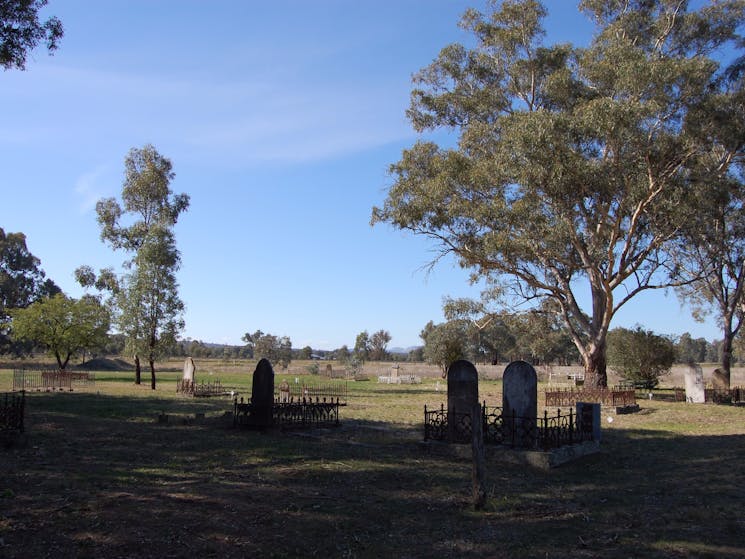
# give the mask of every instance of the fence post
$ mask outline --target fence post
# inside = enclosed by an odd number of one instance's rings
[[[479,418],[483,413],[483,409],[477,401],[473,406],[471,412],[472,436],[472,457],[473,461],[472,474],[472,482],[474,506],[476,510],[481,510],[485,507],[486,499],[485,464],[485,457],[483,435],[483,425]]]

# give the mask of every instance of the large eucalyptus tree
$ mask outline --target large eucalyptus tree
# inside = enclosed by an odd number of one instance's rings
[[[80,267],[75,273],[81,283],[109,289],[113,295],[112,300],[117,309],[117,326],[126,338],[125,347],[134,355],[136,383],[140,384],[140,358],[144,356],[148,362],[151,373],[151,389],[156,388],[155,362],[165,349],[173,345],[184,324],[182,316],[184,306],[178,295],[178,284],[175,275],[180,266],[180,254],[177,249],[173,229],[181,213],[189,208],[189,196],[185,194],[174,194],[169,185],[174,176],[170,160],[160,155],[151,144],[139,149],[131,149],[125,160],[125,174],[121,203],[114,198],[101,199],[96,206],[97,217],[101,232],[101,239],[117,250],[122,250],[132,256],[124,264],[126,271],[121,277],[114,277],[110,270],[103,270],[98,280],[88,267]]]
[[[545,45],[542,22],[547,10],[538,0],[506,0],[492,3],[488,15],[468,9],[460,24],[474,35],[474,46],[448,45],[434,62],[416,75],[408,117],[419,132],[445,127],[457,132],[457,145],[444,147],[429,141],[417,141],[391,168],[393,182],[383,205],[373,209],[372,223],[383,221],[434,239],[443,253],[453,253],[464,267],[495,285],[501,301],[538,303],[550,300],[566,325],[583,360],[588,384],[606,386],[606,336],[615,312],[640,292],[675,285],[673,261],[665,248],[685,219],[690,183],[686,178],[686,166],[701,146],[690,138],[687,116],[695,108],[703,107],[721,71],[716,57],[737,40],[737,29],[743,22],[743,0],[721,0],[692,11],[685,0],[582,0],[580,8],[596,26],[591,43],[583,47],[566,44]]]

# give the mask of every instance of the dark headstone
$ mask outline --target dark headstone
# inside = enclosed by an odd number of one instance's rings
[[[472,407],[478,403],[478,373],[473,364],[465,360],[460,360],[451,364],[447,372],[448,386],[448,441],[453,442],[470,442],[470,430]]]
[[[601,405],[597,403],[576,402],[576,418],[579,430],[592,436],[592,440],[600,442],[601,438]]]
[[[251,417],[250,421],[251,425],[258,427],[267,427],[272,425],[272,411],[274,395],[274,374],[273,369],[270,363],[267,359],[261,359],[258,363],[253,375],[252,393],[251,400]]]
[[[514,361],[508,365],[503,374],[503,399],[502,406],[504,438],[506,444],[513,444],[518,447],[533,447],[537,437],[536,421],[537,417],[537,375],[535,370],[529,363],[522,361]]]

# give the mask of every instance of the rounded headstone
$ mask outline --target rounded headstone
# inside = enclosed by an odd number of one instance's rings
[[[537,414],[537,375],[533,366],[524,361],[514,361],[508,365],[503,374],[503,400],[502,404],[503,424],[509,432],[507,436],[518,446],[531,446],[534,436]]]
[[[478,372],[473,364],[465,360],[458,360],[451,364],[447,371],[448,391],[448,437],[451,442],[463,439],[470,440],[470,416],[474,405],[478,403]]]

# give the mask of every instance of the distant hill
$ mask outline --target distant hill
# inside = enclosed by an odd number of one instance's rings
[[[411,352],[423,346],[410,346],[406,348],[396,347],[388,349],[388,352],[394,354],[402,354],[407,355]]]

